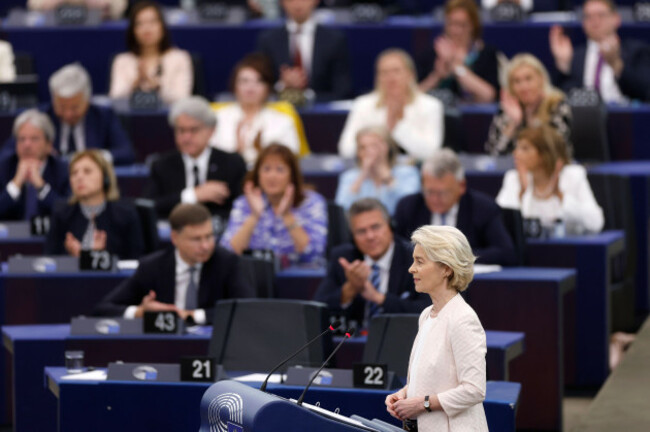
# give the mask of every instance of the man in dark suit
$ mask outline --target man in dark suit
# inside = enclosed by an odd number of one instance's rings
[[[574,50],[571,40],[564,33],[561,27],[555,26],[551,28],[549,36],[550,46],[558,72],[557,84],[566,91],[576,87],[595,88],[605,102],[624,102],[629,99],[645,101],[650,100],[650,47],[645,43],[633,40],[620,40],[616,33],[621,23],[621,16],[617,13],[615,4],[610,0],[586,0],[583,5],[583,29],[587,38],[587,44],[578,47]]]
[[[129,139],[122,127],[118,118],[111,108],[99,106],[91,103],[92,89],[90,77],[85,69],[78,62],[63,67],[53,74],[49,80],[49,84],[52,102],[42,108],[50,118],[55,128],[55,136],[52,143],[55,155],[67,156],[79,151],[90,149],[99,149],[105,151],[105,157],[116,165],[132,164],[134,160],[134,153]],[[14,140],[8,140],[0,154],[9,155],[14,152],[15,144]]]
[[[413,248],[410,243],[399,237],[394,236],[390,226],[390,217],[384,206],[377,199],[365,198],[353,203],[348,212],[348,216],[353,237],[354,243],[341,245],[332,250],[327,273],[313,299],[327,303],[333,313],[342,315],[348,320],[367,326],[368,320],[378,313],[419,313],[431,303],[428,296],[416,293],[412,276],[407,272],[411,265]]]
[[[166,219],[173,207],[180,202],[187,203],[202,203],[225,224],[234,200],[241,192],[243,178],[246,172],[245,162],[239,154],[225,152],[208,146],[209,140],[216,128],[216,116],[205,99],[194,96],[177,102],[171,107],[168,121],[174,130],[177,149],[163,155],[153,163],[144,195],[154,200],[158,214]]]
[[[269,56],[273,62],[277,80],[276,90],[280,92],[286,89],[300,90],[307,100],[326,101],[348,98],[351,88],[351,80],[347,42],[345,37],[341,32],[317,24],[312,13],[320,0],[282,0],[282,5],[288,18],[285,26],[269,30],[261,34],[258,43],[258,50]]]
[[[0,163],[0,220],[23,220],[39,215],[50,215],[53,203],[59,199],[66,198],[70,194],[70,190],[67,164],[51,155],[54,132],[54,128],[48,117],[35,109],[31,109],[20,114],[14,122],[13,133],[17,143],[15,153],[2,159]]]
[[[423,225],[448,225],[457,227],[467,238],[478,258],[477,263],[506,265],[513,264],[515,259],[514,244],[502,220],[501,210],[492,198],[480,192],[467,189],[462,166],[456,154],[448,149],[442,149],[422,164],[422,192],[406,196],[398,202],[394,217],[397,233],[408,238],[414,230]]]
[[[172,212],[169,219],[172,228],[171,239],[174,248],[158,251],[141,259],[136,273],[113,290],[96,306],[93,314],[101,316],[122,316],[126,318],[142,317],[145,311],[173,311],[186,320],[190,317],[197,324],[210,323],[214,306],[219,299],[254,297],[254,292],[252,287],[244,283],[239,267],[239,257],[215,245],[215,238],[209,212],[204,206],[196,204],[179,204]]]

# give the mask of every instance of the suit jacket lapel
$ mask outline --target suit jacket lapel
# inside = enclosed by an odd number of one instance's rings
[[[165,174],[169,176],[169,180],[168,180],[171,184],[170,190],[181,190],[187,187],[186,182],[186,178],[185,167],[181,153],[177,151],[175,157],[171,161],[169,169]]]
[[[459,204],[456,223],[456,228],[457,228],[466,235],[470,244],[473,244],[473,227],[471,222],[472,218],[472,211],[469,193],[467,191],[461,198]]]
[[[160,271],[159,277],[162,279],[159,285],[161,290],[155,294],[157,294],[157,300],[165,303],[174,304],[175,302],[176,274],[176,267],[175,248],[169,248],[162,261],[163,267]]]
[[[394,242],[395,246],[394,247],[393,257],[389,274],[388,289],[388,293],[399,294],[399,288],[401,285],[402,278],[406,276],[403,263],[405,254],[399,239],[395,239]]]
[[[220,158],[220,154],[215,151],[211,151],[208,163],[206,179],[211,180],[222,180],[223,176],[221,175]]]
[[[280,59],[282,60],[278,66],[278,67],[283,64],[292,65],[290,50],[290,45],[289,36],[287,28],[283,24],[282,30],[280,34],[280,45],[279,43],[280,51]]]

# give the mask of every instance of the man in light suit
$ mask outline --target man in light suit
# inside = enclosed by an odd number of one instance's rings
[[[50,215],[53,205],[57,200],[67,198],[70,192],[67,164],[51,155],[54,128],[48,117],[35,109],[30,109],[20,114],[14,122],[13,134],[17,142],[15,154],[6,157],[0,160],[0,220],[17,220],[28,219],[37,215]]]
[[[617,33],[622,21],[612,0],[586,0],[583,5],[583,29],[587,38],[587,44],[574,49],[571,41],[559,26],[552,26],[549,36],[550,46],[558,73],[557,84],[566,91],[576,87],[595,88],[605,102],[624,102],[630,99],[645,101],[650,100],[650,47],[643,42],[627,39],[621,41]]]
[[[223,223],[227,222],[234,199],[241,194],[242,181],[246,171],[245,162],[239,154],[226,152],[209,146],[209,141],[217,126],[217,122],[215,114],[206,100],[200,97],[194,96],[176,102],[172,107],[169,114],[169,122],[174,130],[177,149],[162,155],[152,165],[148,182],[145,188],[145,196],[154,200],[159,217],[166,219],[174,206],[180,202],[187,203],[201,203],[207,206],[211,213],[221,219]]]
[[[320,0],[282,0],[282,5],[287,16],[287,21],[285,26],[263,32],[258,41],[258,49],[271,58],[277,75],[276,90],[294,89],[302,91],[306,99],[320,101],[344,99],[350,95],[351,81],[348,46],[345,36],[339,31],[319,25],[315,20],[312,13]]]
[[[340,245],[332,250],[326,277],[322,281],[313,299],[327,303],[334,314],[340,314],[350,322],[354,321],[359,325],[367,326],[369,319],[377,313],[419,313],[430,304],[428,296],[416,293],[414,288],[413,279],[407,271],[413,262],[412,256],[413,248],[409,242],[394,235],[390,226],[390,217],[386,209],[377,199],[365,198],[354,202],[347,213],[354,243]]]
[[[422,192],[406,196],[398,202],[394,216],[397,233],[408,238],[414,230],[423,225],[448,225],[457,227],[467,238],[480,264],[514,264],[515,258],[514,244],[502,220],[501,210],[492,198],[480,192],[467,189],[462,165],[454,152],[448,149],[442,149],[424,163],[421,168],[422,180]]]
[[[100,316],[122,316],[126,318],[142,317],[145,311],[173,311],[186,320],[190,317],[197,325],[211,322],[215,303],[221,299],[254,297],[254,288],[244,282],[239,266],[239,257],[215,245],[215,238],[208,210],[200,204],[180,204],[174,208],[169,218],[172,230],[171,239],[174,248],[158,251],[141,259],[136,273],[130,278],[121,283],[96,306],[93,314]]]
[[[103,151],[105,157],[115,165],[131,164],[134,160],[134,153],[129,139],[112,109],[91,103],[92,89],[90,77],[85,69],[78,62],[64,66],[50,77],[49,84],[52,102],[42,108],[50,118],[56,131],[53,143],[53,151],[55,155],[66,157],[76,152],[88,149],[99,149]],[[4,156],[13,154],[15,150],[15,142],[12,138],[5,145],[0,154]]]

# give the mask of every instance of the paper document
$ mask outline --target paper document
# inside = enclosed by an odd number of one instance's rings
[[[266,379],[266,374],[256,373],[250,374],[234,378],[234,380],[244,382],[262,382]],[[281,379],[284,380],[286,379],[286,375],[277,374],[273,374],[269,379],[268,383],[274,383],[278,384],[281,383]]]
[[[107,375],[105,370],[96,370],[75,374],[66,375],[61,377],[62,380],[80,380],[97,381],[106,380]]]

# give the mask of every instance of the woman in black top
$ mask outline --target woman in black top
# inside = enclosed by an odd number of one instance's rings
[[[482,28],[479,8],[474,0],[449,0],[445,6],[445,21],[443,34],[434,40],[432,49],[418,58],[418,75],[421,80],[419,86],[422,91],[427,92],[433,89],[449,89],[458,97],[467,101],[482,103],[493,102],[497,97],[499,88],[497,51],[494,47],[487,45],[481,40]]]
[[[46,253],[56,255],[67,254],[78,257],[82,250],[107,250],[123,259],[136,259],[142,254],[144,246],[140,224],[135,208],[131,203],[119,200],[119,193],[112,165],[105,160],[100,150],[88,150],[75,154],[71,161],[69,168],[72,197],[67,203],[63,202],[55,206],[51,219],[51,225],[46,244]]]

